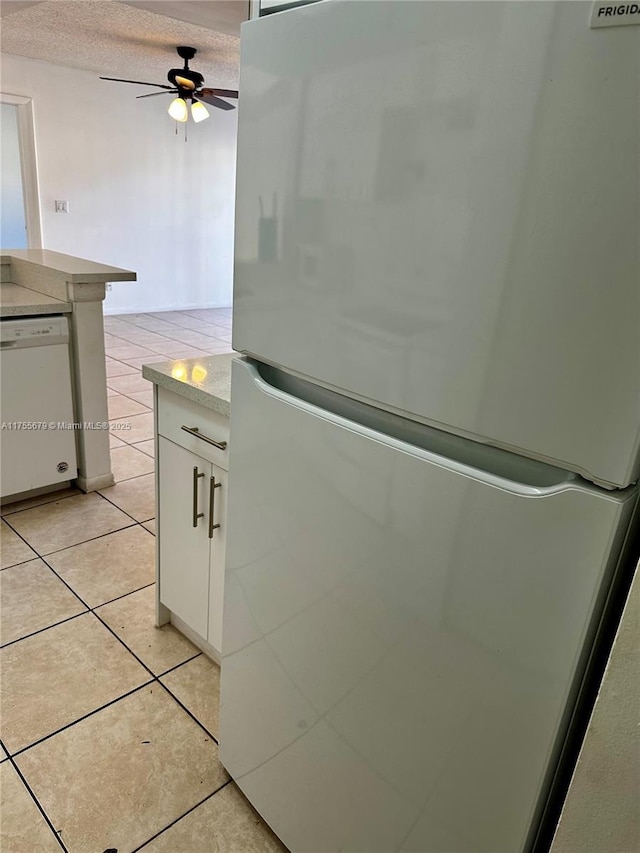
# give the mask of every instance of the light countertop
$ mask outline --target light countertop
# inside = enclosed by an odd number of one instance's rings
[[[62,301],[22,286],[7,282],[3,282],[0,286],[0,316],[4,317],[37,315],[44,314],[69,313],[72,309],[71,303]]]
[[[0,262],[4,264],[15,261],[24,262],[46,268],[52,273],[62,277],[65,281],[86,283],[95,282],[130,281],[136,280],[136,274],[128,270],[44,249],[2,249],[0,253]]]
[[[143,377],[155,384],[214,411],[226,416],[230,415],[230,396],[231,362],[236,356],[235,352],[187,359],[179,359],[158,363],[143,365],[142,370]]]

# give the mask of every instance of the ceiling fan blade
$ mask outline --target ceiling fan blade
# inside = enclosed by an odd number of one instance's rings
[[[146,98],[160,95],[173,94],[177,94],[179,89],[170,89],[172,90],[151,93],[138,96],[136,96],[136,99]]]
[[[103,77],[102,76],[98,78],[100,79],[112,81],[131,83],[139,85],[151,86],[168,90],[173,90],[173,87],[163,84],[158,84],[140,81],[136,81],[119,78]]]
[[[215,88],[207,88],[209,87],[200,89],[201,96],[204,92],[204,94],[229,98],[238,98],[240,93],[236,90],[225,89]]]
[[[207,104],[224,110],[231,110],[235,109],[235,105],[229,103],[208,93],[196,92],[194,98]]]
[[[231,110],[235,109],[235,105],[229,103],[225,101],[214,96],[210,96],[206,99],[206,103],[212,106],[214,106],[223,110]]]
[[[203,90],[194,93],[194,97],[201,101],[224,110],[230,110],[235,109],[235,105],[231,104],[226,101],[222,100],[211,93],[211,90]]]

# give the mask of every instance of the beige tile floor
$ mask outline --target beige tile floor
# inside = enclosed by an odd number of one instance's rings
[[[154,596],[155,523],[152,395],[149,383],[141,377],[140,365],[156,361],[230,351],[230,312],[229,308],[106,317],[105,331],[114,486],[86,496],[74,489],[3,506],[0,527],[0,849],[3,853],[137,851],[184,853],[281,853],[285,850],[243,797],[220,764],[217,753],[219,668],[170,625],[158,629],[153,626]]]

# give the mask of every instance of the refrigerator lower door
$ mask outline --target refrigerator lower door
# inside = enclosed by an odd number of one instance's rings
[[[222,762],[260,813],[293,853],[390,853],[397,850],[418,853],[515,853],[524,849],[561,738],[585,658],[637,496],[629,489],[619,497],[567,477],[540,487],[518,483],[454,462],[291,396],[267,383],[253,363],[239,359],[233,366],[230,480],[221,698],[220,754]]]

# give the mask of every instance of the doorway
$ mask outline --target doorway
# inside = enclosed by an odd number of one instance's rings
[[[1,174],[0,193],[0,245],[6,249],[40,248],[42,244],[39,197],[36,164],[32,103],[30,98],[1,93],[0,98],[0,170]]]

